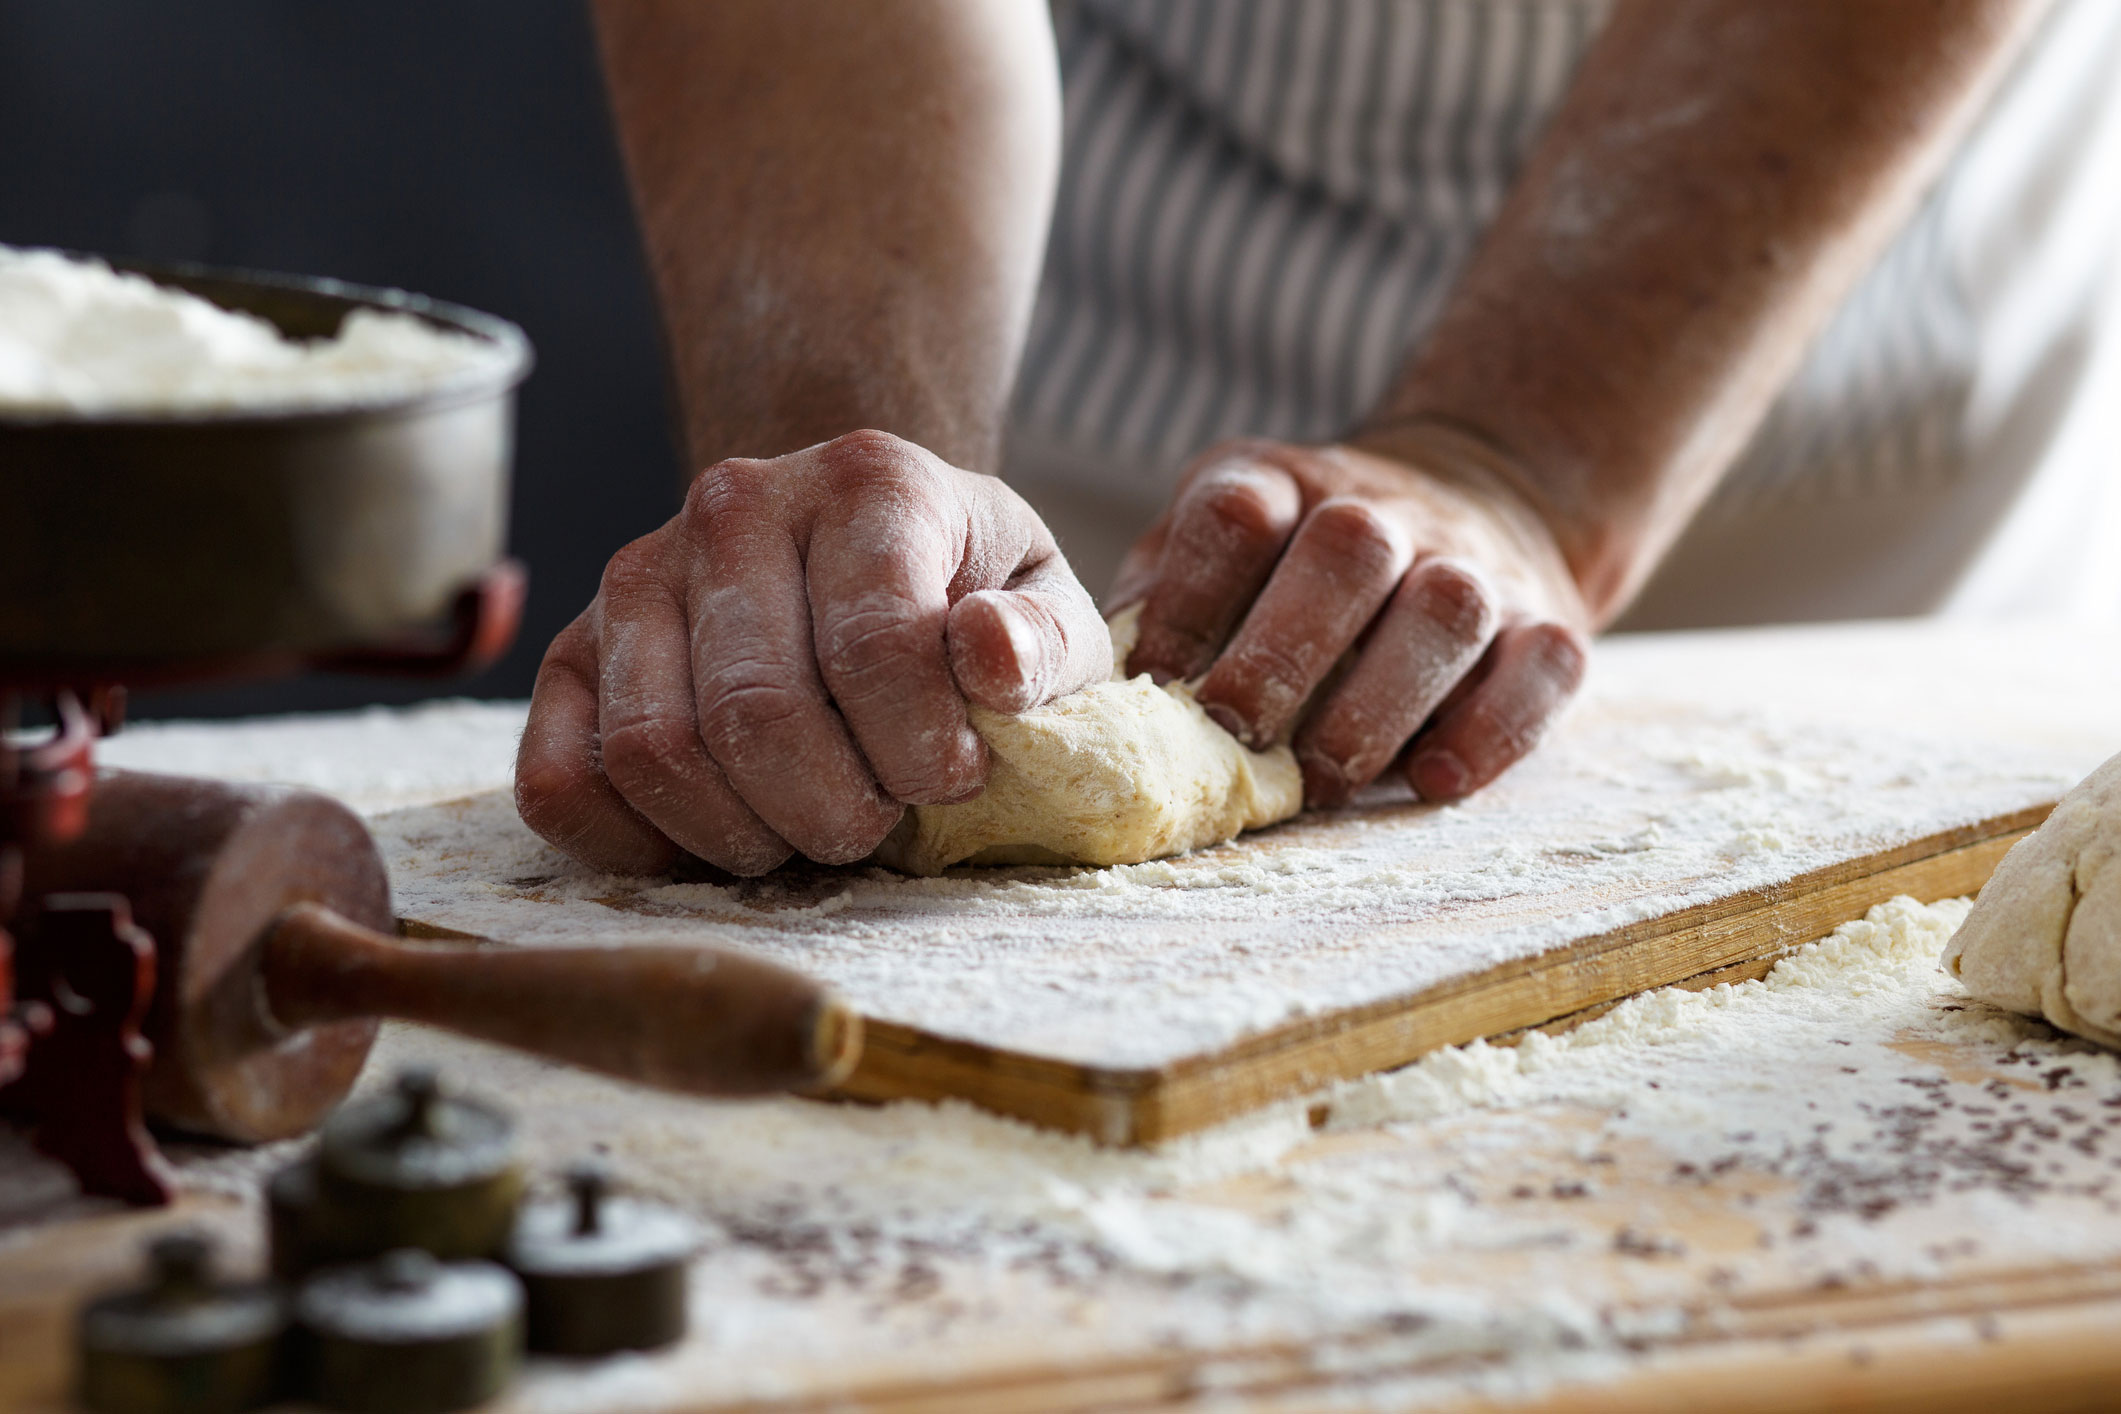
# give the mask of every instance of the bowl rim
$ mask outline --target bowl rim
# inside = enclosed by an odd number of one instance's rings
[[[382,396],[352,396],[320,403],[186,409],[125,409],[95,412],[0,410],[0,430],[119,428],[175,428],[328,423],[335,420],[428,412],[506,395],[529,376],[536,359],[527,334],[512,321],[467,306],[392,287],[363,285],[334,278],[195,263],[135,260],[64,248],[24,246],[16,249],[44,250],[72,258],[98,261],[121,273],[134,274],[219,305],[212,296],[188,287],[185,281],[240,285],[318,299],[331,304],[407,314],[439,328],[496,344],[503,356],[488,365],[459,370],[417,390]]]

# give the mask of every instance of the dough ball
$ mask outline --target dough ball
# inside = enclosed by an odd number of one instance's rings
[[[1014,717],[972,707],[971,722],[990,748],[990,774],[984,793],[957,804],[912,807],[877,852],[877,862],[906,872],[932,876],[956,863],[1112,865],[1141,862],[1212,845],[1296,814],[1302,803],[1301,774],[1287,745],[1253,753],[1207,716],[1183,683],[1160,689],[1147,675],[1125,680],[1121,668],[1133,640],[1134,609],[1114,619],[1115,678]]]
[[[1943,963],[1978,999],[2024,1014],[2041,1015],[2056,1026],[2109,1046],[2121,1047],[2121,859],[2121,755],[2103,764],[2063,798],[2047,821],[2007,854],[1943,955]]]

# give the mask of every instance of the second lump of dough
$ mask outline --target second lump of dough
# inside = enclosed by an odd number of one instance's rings
[[[1134,610],[1114,619],[1115,677],[1018,716],[970,708],[971,723],[990,749],[990,775],[982,795],[958,804],[912,807],[876,853],[877,862],[906,872],[932,876],[957,863],[1109,866],[1146,861],[1212,845],[1296,814],[1302,803],[1301,774],[1287,745],[1252,752],[1205,714],[1184,683],[1159,688],[1146,674],[1128,680],[1120,675],[1133,635]]]
[[[1981,893],[1976,905],[1946,948],[1942,962],[1979,999],[2017,1012],[2044,1017],[2053,1025],[2112,1047],[2121,1047],[2121,756],[2114,757],[2065,795],[2042,827],[2013,846]]]

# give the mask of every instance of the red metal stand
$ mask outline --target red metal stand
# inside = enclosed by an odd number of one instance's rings
[[[29,1121],[37,1147],[69,1166],[86,1192],[115,1196],[140,1205],[167,1202],[170,1191],[164,1164],[143,1124],[140,1089],[153,1050],[140,1031],[154,988],[153,939],[132,924],[125,900],[114,893],[41,899],[36,925],[17,936],[5,929],[23,912],[22,847],[29,844],[63,844],[86,829],[93,776],[92,742],[122,721],[123,690],[106,688],[91,692],[86,703],[74,692],[60,692],[51,700],[58,725],[50,740],[26,748],[0,737],[0,1019],[0,1111]],[[0,721],[15,718],[15,702],[0,705]]]
[[[125,680],[165,682],[264,676],[299,669],[444,677],[488,667],[514,639],[525,597],[526,577],[519,563],[504,560],[460,593],[447,626],[433,635],[305,658],[265,654],[237,662],[73,665],[59,675],[45,665],[0,663],[0,1114],[30,1125],[37,1148],[70,1167],[85,1192],[153,1206],[170,1199],[169,1171],[142,1119],[141,1089],[154,1049],[142,1030],[152,1004],[156,970],[155,940],[131,919],[122,861],[113,861],[108,892],[24,898],[23,848],[68,843],[86,830],[94,777],[92,743],[122,723]],[[49,701],[57,724],[50,739],[24,747],[9,734],[25,695]]]
[[[154,1049],[140,1032],[153,996],[156,962],[153,938],[132,921],[129,904],[121,894],[47,895],[33,921],[15,941],[19,1000],[45,1009],[54,1024],[29,1046],[24,1070],[0,1096],[0,1107],[29,1118],[36,1147],[73,1170],[85,1192],[113,1196],[141,1206],[167,1203],[172,1191],[169,1169],[147,1131],[142,1108],[142,1083]]]

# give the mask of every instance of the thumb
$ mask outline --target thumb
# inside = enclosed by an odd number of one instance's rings
[[[1021,713],[1110,676],[1113,656],[1109,634],[1092,600],[1058,552],[1022,574],[1010,588],[982,590],[961,598],[950,610],[946,629],[952,670],[961,690],[972,703],[1003,713]]]

